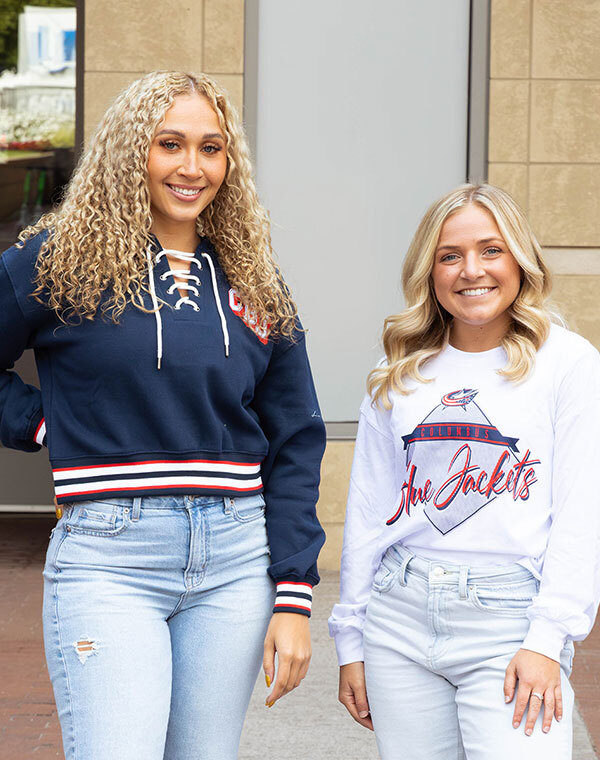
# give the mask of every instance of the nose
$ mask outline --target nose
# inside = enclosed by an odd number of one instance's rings
[[[473,251],[467,253],[463,260],[462,275],[465,279],[475,280],[485,275],[485,270],[477,253]]]
[[[184,153],[183,160],[178,170],[178,174],[186,177],[197,178],[203,174],[201,158],[196,150],[191,150]]]

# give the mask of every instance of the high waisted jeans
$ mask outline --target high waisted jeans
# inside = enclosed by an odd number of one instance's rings
[[[67,506],[52,534],[44,572],[44,634],[47,663],[55,694],[67,760],[235,760],[247,705],[262,661],[262,644],[273,606],[274,590],[266,571],[269,561],[262,495],[236,499],[213,497],[150,497],[81,502]]]
[[[531,736],[524,735],[524,720],[518,730],[512,727],[513,702],[505,705],[503,687],[506,668],[520,647],[529,627],[525,611],[539,588],[536,579],[520,565],[474,567],[460,566],[417,558],[398,544],[389,548],[375,577],[364,630],[364,647],[367,693],[381,759],[386,760],[535,760],[570,760],[571,754],[573,694],[569,681],[573,649],[571,642],[562,652],[561,667],[564,716],[560,723],[553,721],[549,734],[541,732],[542,711]]]

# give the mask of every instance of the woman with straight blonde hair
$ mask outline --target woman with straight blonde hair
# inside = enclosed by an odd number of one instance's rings
[[[156,71],[132,83],[107,110],[76,170],[59,208],[22,233],[20,242],[0,257],[0,439],[3,445],[31,452],[47,445],[53,470],[58,521],[50,540],[44,573],[44,633],[46,653],[68,760],[232,760],[236,758],[243,720],[262,659],[271,706],[303,680],[310,660],[311,587],[318,582],[316,560],[324,537],[315,512],[324,435],[296,306],[272,256],[268,218],[257,197],[245,137],[225,92],[205,75]],[[35,349],[41,388],[25,385],[11,369],[25,348]]]
[[[383,336],[386,358],[369,374],[368,393],[362,405],[348,500],[342,560],[341,597],[329,620],[340,663],[340,700],[358,723],[374,730],[383,760],[505,760],[568,760],[571,756],[572,689],[569,683],[574,641],[583,639],[592,627],[599,599],[598,546],[600,535],[600,500],[592,481],[597,449],[595,436],[600,420],[600,364],[598,352],[584,339],[553,322],[547,303],[552,283],[541,250],[521,210],[503,190],[489,185],[462,185],[435,202],[422,219],[403,264],[404,310],[386,320]]]

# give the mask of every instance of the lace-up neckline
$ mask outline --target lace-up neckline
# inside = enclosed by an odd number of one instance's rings
[[[158,264],[163,257],[169,255],[176,259],[190,264],[189,270],[183,270],[169,269],[159,276],[162,282],[169,277],[185,279],[185,283],[175,281],[167,288],[167,292],[170,296],[176,291],[186,290],[186,295],[180,297],[173,309],[179,310],[185,305],[191,306],[196,312],[200,312],[200,306],[190,298],[189,293],[198,298],[200,294],[199,288],[201,284],[200,277],[192,272],[192,265],[196,264],[198,272],[202,270],[202,263],[193,253],[180,251],[175,249],[163,249],[157,253],[152,262],[152,251],[148,247],[146,254],[148,265],[150,292],[154,310],[157,334],[157,367],[160,371],[161,366],[163,349],[162,334],[162,319],[159,307],[154,278],[154,264]],[[214,264],[210,255],[202,252],[202,257],[207,261],[210,270],[213,293],[221,324],[225,352],[225,356],[229,357],[229,335],[227,323],[220,299]]]
[[[188,280],[186,283],[179,283],[174,280],[167,290],[167,294],[171,295],[177,290],[179,291],[184,290],[193,293],[194,296],[198,298],[200,294],[198,289],[201,283],[200,278],[191,271],[193,263],[197,265],[199,272],[202,268],[201,262],[196,258],[194,253],[183,252],[175,249],[164,249],[156,255],[155,260],[158,264],[163,256],[168,256],[184,262],[189,262],[190,266],[190,270],[180,270],[170,269],[160,275],[160,280],[164,281],[170,276]],[[200,310],[199,305],[194,301],[190,299],[188,295],[180,297],[174,308],[178,311],[184,304],[190,306],[196,311]],[[190,284],[190,281],[196,284]]]

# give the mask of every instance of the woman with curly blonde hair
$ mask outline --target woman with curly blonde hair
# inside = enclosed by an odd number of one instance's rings
[[[235,759],[243,720],[262,659],[269,694],[268,707],[301,683],[309,665],[311,589],[318,581],[316,561],[324,537],[315,512],[324,434],[296,307],[273,259],[268,218],[257,197],[245,137],[225,92],[205,75],[156,71],[132,83],[107,110],[79,163],[59,208],[22,233],[20,242],[0,257],[0,439],[3,445],[27,451],[48,447],[54,478],[58,520],[49,545],[44,573],[44,634],[47,661],[57,703],[66,758],[137,760]],[[35,349],[41,388],[25,385],[11,369],[25,348]]]
[[[435,202],[422,219],[405,259],[403,278],[406,308],[386,320],[383,336],[386,357],[369,375],[368,394],[362,406],[348,501],[342,561],[341,600],[329,618],[340,665],[340,700],[358,723],[375,731],[381,758],[415,760],[501,760],[568,760],[571,756],[572,690],[569,683],[574,641],[585,637],[593,624],[600,588],[596,554],[600,535],[600,505],[591,480],[595,465],[595,434],[600,421],[600,364],[598,352],[583,338],[552,322],[547,301],[552,283],[541,250],[521,210],[503,190],[489,185],[462,185]]]

